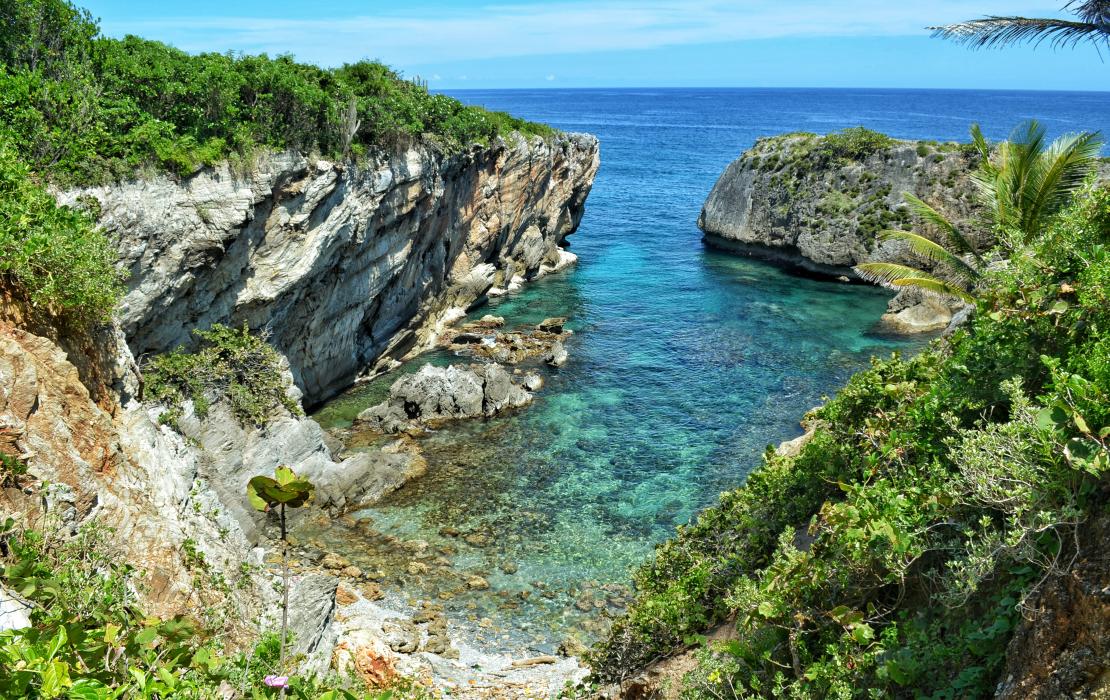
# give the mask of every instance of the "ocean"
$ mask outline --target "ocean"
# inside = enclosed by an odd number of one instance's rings
[[[496,649],[548,652],[570,631],[588,640],[603,630],[597,612],[619,613],[631,570],[650,555],[652,548],[728,490],[741,484],[767,446],[800,435],[799,418],[875,356],[914,351],[924,341],[884,335],[874,326],[891,294],[883,290],[808,279],[769,265],[705,249],[696,222],[703,201],[724,167],[759,137],[791,131],[825,132],[860,125],[905,139],[967,140],[970,123],[979,122],[989,138],[1002,139],[1022,120],[1035,116],[1054,134],[1077,130],[1110,130],[1110,94],[961,91],[749,89],[592,89],[452,92],[460,100],[600,137],[602,163],[580,230],[569,239],[580,264],[477,311],[507,317],[510,326],[566,315],[574,332],[568,366],[551,372],[534,406],[511,416],[444,429],[424,443],[430,471],[376,507],[355,515],[372,521],[372,534],[335,525],[326,538],[365,569],[400,572],[384,586],[401,605],[435,598],[483,644]],[[342,395],[315,416],[326,427],[344,426],[360,410],[380,399],[394,375]],[[439,549],[453,573],[419,576],[404,573],[415,542]],[[469,591],[458,582],[475,573],[489,579],[490,591]],[[443,532],[445,527],[479,535],[480,546]],[[426,359],[442,364],[451,360],[440,353]]]

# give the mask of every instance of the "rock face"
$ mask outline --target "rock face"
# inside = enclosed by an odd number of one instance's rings
[[[867,155],[854,158],[830,156],[825,150],[826,138],[810,134],[790,134],[760,140],[727,168],[710,193],[698,221],[709,245],[799,266],[817,274],[855,277],[850,267],[864,261],[889,259],[890,251],[876,245],[876,233],[887,228],[907,228],[911,221],[902,193],[911,192],[957,222],[968,222],[976,213],[969,176],[978,163],[977,156],[955,144],[896,141]]]
[[[357,420],[384,433],[400,433],[434,422],[495,415],[506,410],[526,405],[532,401],[532,394],[514,381],[507,371],[499,364],[482,364],[469,367],[450,366],[445,368],[426,365],[416,373],[400,377],[392,386],[387,400],[360,413]]]
[[[113,528],[121,556],[149,573],[150,601],[155,611],[175,611],[191,589],[191,577],[182,561],[183,541],[191,539],[214,566],[233,572],[247,559],[250,547],[238,522],[225,511],[217,497],[205,486],[196,455],[183,438],[156,424],[144,408],[133,402],[126,407],[97,405],[80,379],[77,369],[52,340],[0,323],[0,431],[4,439],[0,449],[25,461],[31,481],[51,484],[41,507],[39,498],[13,488],[0,491],[0,512],[16,513],[30,526],[45,516],[60,524],[62,532],[71,532],[95,518],[100,526]]]
[[[1006,662],[995,697],[1004,700],[1047,700],[1059,698],[1105,698],[1110,694],[1110,623],[1110,518],[1104,515],[1080,526],[1080,557],[1068,575],[1047,579],[1033,603],[1034,613],[1024,616],[1008,646]]]
[[[200,172],[181,183],[167,176],[63,193],[63,203],[89,194],[101,201],[101,224],[117,242],[121,264],[130,271],[129,290],[121,306],[121,324],[135,356],[191,343],[191,331],[217,322],[270,330],[272,344],[287,357],[307,405],[318,403],[343,388],[370,365],[430,345],[444,320],[451,320],[493,288],[511,287],[566,265],[574,258],[559,247],[577,227],[599,163],[598,141],[590,135],[560,135],[547,141],[516,136],[449,158],[424,145],[355,164],[310,161],[293,153],[267,155],[239,172],[226,165]]]

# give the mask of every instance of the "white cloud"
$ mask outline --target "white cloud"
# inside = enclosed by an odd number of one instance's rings
[[[236,49],[250,52],[295,53],[299,58],[328,65],[374,57],[394,65],[417,65],[530,55],[577,53],[786,37],[923,35],[925,26],[989,14],[1057,15],[1058,9],[1050,0],[981,0],[971,9],[965,0],[892,2],[888,0],[800,0],[790,3],[779,0],[651,0],[642,3],[625,0],[557,0],[553,3],[532,5],[492,4],[479,8],[374,16],[292,19],[265,17],[165,18],[104,23],[104,29],[113,34],[131,33],[166,40],[188,51]]]
[[[549,74],[545,76],[545,80],[549,82],[552,82],[556,80],[556,76],[553,74]]]

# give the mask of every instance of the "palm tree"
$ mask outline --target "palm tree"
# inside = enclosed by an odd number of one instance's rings
[[[1046,146],[1046,129],[1033,119],[1016,128],[1010,139],[992,148],[976,124],[971,129],[973,143],[981,158],[979,169],[972,177],[980,203],[986,208],[994,235],[1005,246],[1010,248],[1030,240],[1047,226],[1049,220],[1065,206],[1093,169],[1101,152],[1102,142],[1097,133],[1065,134]],[[853,268],[865,279],[888,287],[914,287],[936,294],[956,297],[969,302],[974,301],[974,290],[982,274],[983,260],[970,239],[961,233],[954,224],[926,203],[906,192],[905,199],[916,215],[941,236],[942,243],[917,233],[893,230],[880,233],[879,240],[900,242],[915,256],[933,264],[932,273],[902,264],[879,262],[862,263]]]
[[[1027,242],[1044,229],[1050,219],[1068,203],[1096,166],[1103,144],[1100,134],[1090,132],[1063,135],[1048,145],[1046,131],[1036,120],[1030,120],[1017,128],[1008,140],[999,144],[993,153],[977,124],[972,127],[973,142],[981,157],[981,166],[972,179],[977,187],[980,201],[988,208],[992,222],[1003,243],[1013,244]]]
[[[1078,16],[1079,21],[1055,19],[1036,19],[1014,16],[991,16],[976,20],[931,28],[936,36],[955,40],[976,48],[1000,46],[1024,42],[1040,43],[1048,40],[1053,47],[1073,47],[1084,40],[1099,46],[1105,43],[1110,44],[1110,0],[1072,0],[1063,7]]]

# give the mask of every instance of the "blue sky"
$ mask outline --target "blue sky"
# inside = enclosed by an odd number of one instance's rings
[[[930,38],[925,26],[991,14],[1059,16],[1063,0],[731,0],[481,0],[477,1],[409,0],[405,2],[370,0],[315,3],[287,0],[125,2],[120,0],[77,0],[101,19],[104,32],[117,36],[130,33],[161,40],[191,52],[229,50],[294,54],[300,59],[327,66],[365,58],[378,59],[408,74],[427,78],[433,89],[490,88],[666,86],[917,87],[1110,90],[1110,67],[1091,46],[1059,51],[1026,47],[973,52],[952,43]]]

